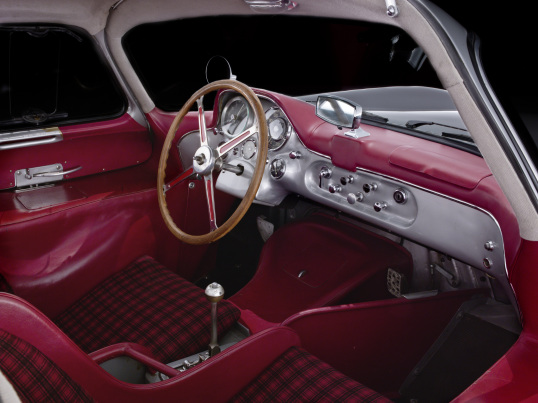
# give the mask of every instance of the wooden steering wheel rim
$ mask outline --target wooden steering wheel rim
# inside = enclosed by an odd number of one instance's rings
[[[220,80],[208,84],[193,94],[178,113],[172,123],[165,140],[161,153],[158,170],[157,183],[158,202],[161,213],[166,225],[173,235],[187,243],[197,245],[210,243],[219,239],[233,229],[245,214],[255,198],[262,179],[266,162],[268,147],[268,130],[263,108],[258,98],[250,88],[243,83],[233,80]],[[202,235],[193,235],[185,233],[175,223],[171,216],[166,203],[165,184],[165,172],[171,146],[178,128],[184,118],[198,99],[213,91],[226,90],[233,90],[243,96],[251,106],[258,124],[258,134],[259,138],[257,150],[257,161],[250,184],[240,204],[224,224],[214,230]]]

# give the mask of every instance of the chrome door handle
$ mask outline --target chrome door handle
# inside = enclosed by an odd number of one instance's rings
[[[79,170],[82,169],[82,166],[79,166],[72,169],[65,171],[61,171],[53,172],[55,171],[47,172],[42,172],[33,174],[34,177],[52,177],[61,176],[65,175],[70,174]]]

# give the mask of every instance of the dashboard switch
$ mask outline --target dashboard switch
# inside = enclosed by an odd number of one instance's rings
[[[347,200],[349,204],[354,204],[357,202],[362,202],[363,198],[364,200],[364,195],[360,192],[356,192],[358,193],[349,193],[347,196]]]
[[[376,212],[379,212],[387,208],[388,206],[386,202],[375,202],[373,207]]]
[[[340,185],[336,184],[330,184],[328,189],[330,193],[336,193],[341,192],[342,188]]]
[[[284,161],[281,159],[274,159],[271,163],[270,168],[270,172],[271,176],[275,179],[279,179],[283,177],[286,169],[286,165]]]
[[[289,158],[293,160],[298,159],[299,159],[303,156],[302,155],[300,151],[291,151],[289,154]]]
[[[407,200],[407,193],[402,189],[396,189],[393,195],[394,200],[399,204],[404,204]]]
[[[373,191],[377,190],[378,185],[375,183],[371,183],[369,184],[365,184],[363,185],[363,189],[365,193],[370,193],[368,192]]]
[[[326,178],[327,179],[331,178],[332,174],[332,173],[331,169],[326,166],[322,166],[319,173],[319,186],[321,189],[322,185],[322,178]]]
[[[354,182],[354,177],[351,175],[347,175],[349,176],[344,176],[340,178],[340,182],[342,185],[346,185],[346,184],[350,183],[350,184]]]

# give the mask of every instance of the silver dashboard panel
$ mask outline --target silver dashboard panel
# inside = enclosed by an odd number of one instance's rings
[[[255,202],[260,204],[277,206],[287,195],[296,194],[343,212],[444,254],[481,270],[498,280],[512,299],[513,294],[507,278],[503,239],[499,225],[493,216],[484,210],[453,198],[392,178],[359,168],[354,172],[333,166],[329,158],[306,148],[293,129],[289,139],[279,150],[269,151],[264,174]],[[232,158],[233,163],[245,165],[245,174],[241,177],[229,172],[222,171],[215,186],[219,189],[239,197],[244,195],[248,186],[255,158],[249,161],[242,159],[240,153]],[[271,167],[276,160],[284,167],[284,174],[276,179],[271,173]],[[405,203],[398,203],[393,195],[398,189],[405,194]],[[364,197],[353,201],[351,205],[347,196],[361,192]],[[264,111],[275,104],[266,99],[262,99]],[[330,177],[320,177],[321,168],[331,170]],[[365,192],[364,185],[377,185],[376,189]],[[343,184],[340,179],[352,176],[354,181]],[[495,246],[488,249],[486,244]]]

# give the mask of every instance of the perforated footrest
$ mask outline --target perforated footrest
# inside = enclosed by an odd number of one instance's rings
[[[400,297],[407,292],[407,281],[404,275],[390,268],[389,268],[387,272],[387,288],[390,293],[396,297]]]

